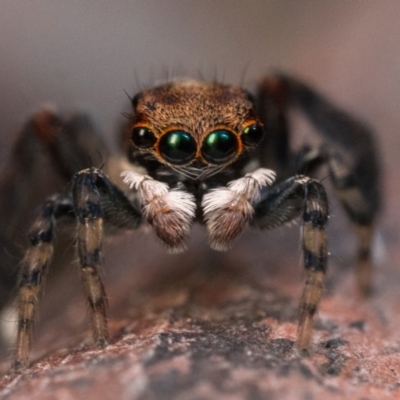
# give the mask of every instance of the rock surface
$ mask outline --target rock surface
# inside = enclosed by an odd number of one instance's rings
[[[140,232],[118,238],[106,246],[107,268],[105,281],[110,302],[109,318],[112,342],[103,350],[96,349],[91,345],[83,301],[78,301],[80,288],[76,276],[70,272],[49,285],[43,300],[36,334],[32,366],[21,375],[6,375],[0,382],[0,399],[7,399],[96,399],[320,399],[400,399],[400,327],[396,316],[400,312],[398,288],[400,274],[385,263],[376,274],[376,293],[371,299],[362,299],[355,290],[354,271],[342,267],[351,263],[350,248],[348,262],[332,257],[325,293],[316,323],[311,358],[300,358],[293,345],[296,336],[297,306],[302,287],[302,272],[299,266],[298,237],[297,229],[283,231],[267,236],[252,232],[245,234],[232,252],[224,254],[205,249],[203,230],[195,228],[195,239],[188,252],[178,256],[165,256],[162,248]],[[336,239],[334,244],[347,254],[347,246]],[[332,226],[333,237],[344,227]],[[137,256],[133,262],[129,257],[132,251]]]

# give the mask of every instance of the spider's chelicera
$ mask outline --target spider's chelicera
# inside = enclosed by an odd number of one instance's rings
[[[327,197],[323,185],[311,177],[319,166],[326,164],[334,187],[358,235],[358,275],[361,289],[366,293],[371,287],[370,247],[374,220],[379,208],[378,170],[372,136],[368,129],[304,84],[287,75],[263,79],[254,97],[241,87],[222,84],[193,81],[177,81],[144,90],[132,99],[133,111],[130,139],[124,150],[126,156],[114,161],[118,173],[110,177],[98,168],[84,168],[75,174],[71,172],[79,156],[88,152],[86,141],[70,135],[75,161],[67,157],[65,147],[57,139],[60,131],[54,127],[54,114],[41,114],[37,136],[51,148],[59,169],[73,178],[71,194],[53,196],[44,203],[29,233],[30,244],[20,267],[18,332],[13,368],[19,369],[27,366],[37,299],[53,250],[53,235],[56,221],[61,217],[73,218],[77,224],[77,245],[84,286],[91,313],[94,342],[103,347],[109,340],[106,317],[106,298],[99,272],[102,262],[102,245],[105,229],[138,229],[146,220],[153,228],[155,233],[171,252],[182,252],[193,222],[205,224],[211,247],[217,250],[227,250],[247,225],[263,229],[271,229],[289,222],[300,216],[302,220],[302,243],[306,281],[300,305],[297,345],[301,351],[307,351],[311,342],[313,317],[320,302],[328,257],[326,229],[329,214]],[[324,142],[316,147],[305,147],[296,152],[289,147],[288,111],[292,106],[301,109],[320,132]],[[103,145],[96,136],[96,149]]]

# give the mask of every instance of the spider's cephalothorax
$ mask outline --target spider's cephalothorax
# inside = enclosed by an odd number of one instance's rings
[[[254,104],[248,92],[238,87],[219,84],[211,84],[194,81],[181,81],[160,86],[142,92],[133,99],[134,113],[134,121],[131,133],[133,147],[130,159],[134,168],[135,164],[145,168],[148,177],[139,174],[134,170],[124,172],[125,182],[136,188],[140,200],[145,207],[144,214],[155,229],[157,234],[172,252],[178,252],[185,248],[184,239],[188,234],[195,215],[201,222],[205,221],[209,229],[211,245],[217,249],[227,248],[234,237],[239,234],[253,212],[249,202],[258,192],[258,188],[273,181],[274,172],[264,169],[240,179],[233,185],[233,180],[242,177],[244,169],[256,147],[261,142],[264,133],[262,123],[256,116]],[[238,200],[233,211],[227,212],[233,200]],[[154,195],[159,191],[163,192],[159,195]]]
[[[249,148],[259,144],[263,135],[263,130],[260,122],[256,116],[254,105],[247,92],[240,88],[219,84],[207,84],[194,81],[187,81],[168,84],[144,91],[133,99],[135,115],[135,121],[132,132],[132,140],[137,149],[144,154],[151,154],[161,163],[169,166],[173,169],[194,179],[203,178],[207,171],[213,173],[226,167],[234,162]]]
[[[84,286],[90,308],[95,343],[101,347],[109,341],[105,310],[105,292],[98,272],[102,262],[103,233],[116,229],[136,229],[146,220],[171,252],[183,251],[194,220],[206,225],[211,247],[217,250],[226,250],[247,225],[269,230],[302,216],[302,243],[307,277],[300,307],[297,347],[305,352],[310,346],[313,317],[320,301],[327,262],[326,226],[329,215],[327,197],[323,186],[309,175],[322,164],[327,164],[334,187],[358,234],[358,275],[361,289],[365,292],[369,290],[371,283],[370,249],[373,223],[379,207],[378,169],[372,136],[363,125],[338,109],[303,83],[284,75],[263,80],[254,99],[247,91],[235,86],[186,80],[173,82],[144,90],[132,99],[133,113],[129,142],[123,151],[128,156],[110,160],[109,178],[103,171],[86,165],[88,157],[94,150],[89,143],[95,143],[96,150],[105,153],[104,145],[81,117],[74,123],[66,144],[60,140],[65,130],[59,128],[62,123],[53,113],[45,112],[38,115],[23,132],[19,145],[23,147],[29,135],[38,139],[50,150],[58,170],[67,178],[73,178],[71,194],[53,196],[44,203],[30,231],[30,243],[20,267],[19,298],[19,319],[14,368],[18,369],[27,365],[37,297],[53,250],[53,233],[56,221],[63,216],[77,221],[77,244]],[[298,106],[319,130],[325,140],[317,147],[305,147],[295,154],[290,150],[287,118],[288,108]],[[80,165],[79,172],[74,173],[73,165]]]

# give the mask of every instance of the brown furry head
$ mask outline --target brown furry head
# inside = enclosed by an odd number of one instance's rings
[[[138,94],[133,100],[135,115],[132,133],[132,139],[136,148],[143,152],[153,154],[158,161],[164,164],[174,166],[186,165],[200,161],[205,165],[217,165],[221,167],[230,164],[238,158],[243,151],[257,144],[261,139],[263,134],[262,127],[256,116],[253,103],[248,92],[239,87],[214,83],[207,83],[191,80],[187,80],[169,83],[145,90]],[[256,141],[248,140],[250,131],[256,136]]]

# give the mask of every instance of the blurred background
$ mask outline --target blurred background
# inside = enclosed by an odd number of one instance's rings
[[[398,40],[400,33],[400,4],[395,1],[273,1],[251,0],[187,1],[183,0],[147,1],[119,0],[112,3],[105,1],[22,0],[18,1],[2,1],[0,17],[0,90],[1,139],[0,158],[2,163],[10,149],[10,138],[28,116],[46,103],[51,102],[63,111],[85,109],[91,112],[106,135],[112,139],[121,110],[130,109],[125,93],[134,94],[140,84],[149,84],[169,76],[192,76],[217,77],[227,82],[253,84],[263,75],[276,69],[287,71],[307,80],[349,111],[355,113],[375,127],[382,140],[383,151],[388,155],[395,151],[400,139],[395,133],[399,125],[400,55]],[[388,146],[387,139],[394,141]]]
[[[400,34],[400,3],[395,1],[333,1],[325,0],[303,1],[221,0],[217,1],[153,0],[142,1],[119,0],[112,3],[105,1],[22,0],[18,1],[2,1],[0,17],[0,119],[0,172],[10,151],[12,137],[29,115],[49,103],[56,105],[61,112],[84,110],[90,111],[111,145],[123,112],[130,109],[125,91],[132,96],[141,87],[172,76],[216,77],[229,83],[243,83],[252,88],[261,76],[277,69],[292,73],[306,80],[348,111],[358,116],[373,126],[379,136],[388,178],[392,172],[389,160],[396,160],[400,146],[399,126],[400,56],[398,41]]]
[[[399,109],[400,87],[400,1],[298,0],[247,0],[189,1],[185,0],[147,1],[124,0],[110,1],[85,0],[75,1],[49,0],[5,1],[1,2],[0,23],[0,172],[4,167],[11,149],[13,136],[29,116],[47,103],[55,104],[63,114],[85,109],[91,113],[110,145],[115,147],[115,135],[122,119],[121,112],[129,110],[130,105],[125,92],[132,95],[143,86],[175,76],[203,77],[253,87],[262,76],[276,70],[282,70],[302,78],[343,108],[371,125],[376,132],[380,146],[384,171],[385,210],[379,230],[382,243],[389,249],[385,264],[395,267],[400,254],[395,245],[398,241],[400,183],[398,179],[400,140],[400,114]],[[355,253],[346,236],[349,225],[341,226],[332,218],[333,262],[341,263]],[[165,252],[159,245],[153,252],[154,240],[146,246],[138,236],[140,252],[133,263],[150,263]],[[122,260],[122,255],[110,249],[107,258]],[[296,232],[294,251],[296,255],[298,237]],[[236,255],[246,247],[240,243]],[[340,213],[334,204],[333,216]],[[309,127],[301,126],[301,136]],[[378,274],[378,281],[388,279]],[[265,256],[267,250],[263,249],[259,256]],[[262,242],[255,240],[254,249]],[[172,265],[176,258],[167,258]]]

